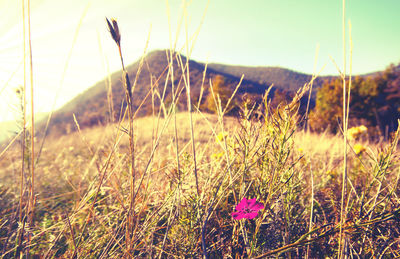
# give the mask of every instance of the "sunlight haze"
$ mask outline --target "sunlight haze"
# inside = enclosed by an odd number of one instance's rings
[[[147,1],[129,0],[109,1],[105,0],[87,1],[32,0],[31,13],[31,25],[35,106],[36,112],[47,112],[51,110],[54,102],[57,109],[81,92],[105,78],[109,72],[120,70],[120,62],[116,47],[109,36],[104,17],[112,17],[117,19],[122,33],[122,46],[126,65],[133,63],[143,54],[150,31],[148,51],[168,48],[175,39],[179,21],[182,17],[182,1],[167,1],[155,0]],[[342,36],[342,1],[292,0],[279,1],[271,0],[233,1],[211,0],[206,11],[208,1],[194,0],[188,2],[187,16],[190,44],[194,46],[191,58],[199,62],[220,63],[251,66],[278,66],[309,74],[313,73],[314,59],[317,44],[319,48],[318,69],[327,64],[322,74],[337,75],[337,69],[330,60],[330,55],[341,68],[343,61]],[[391,63],[398,63],[400,59],[399,33],[400,19],[397,12],[400,8],[400,2],[396,0],[368,1],[355,0],[346,2],[346,21],[351,20],[353,44],[353,74],[362,74],[382,70]],[[15,89],[24,84],[23,75],[22,7],[20,1],[8,0],[0,0],[0,21],[0,121],[15,119],[18,105]],[[183,21],[177,49],[182,49],[182,54],[186,55],[185,44],[185,18]],[[167,9],[169,5],[173,38],[170,41]],[[199,27],[202,26],[197,38],[191,38]],[[206,10],[203,24],[201,18]],[[77,37],[74,45],[74,36],[77,32]],[[71,58],[66,63],[71,50]],[[26,83],[29,85],[29,72]]]

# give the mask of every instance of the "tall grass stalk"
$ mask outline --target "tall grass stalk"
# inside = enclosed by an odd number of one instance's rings
[[[130,252],[132,243],[134,226],[135,224],[135,182],[136,178],[135,165],[135,146],[134,142],[133,119],[133,92],[131,83],[129,77],[128,73],[125,68],[122,52],[121,45],[121,35],[119,29],[118,24],[116,20],[112,19],[111,22],[106,18],[107,23],[110,33],[118,48],[123,74],[123,80],[125,88],[127,108],[128,112],[129,130],[128,128],[129,143],[130,161],[131,165],[130,170],[130,204],[128,214],[126,229],[126,244],[128,253]]]
[[[32,43],[31,45],[31,25],[30,0],[27,0],[27,13],[25,13],[25,1],[22,1],[23,36],[24,66],[24,79],[22,108],[23,112],[22,147],[22,156],[20,178],[20,189],[19,212],[19,221],[22,225],[18,237],[18,241],[15,256],[18,257],[24,248],[23,246],[25,227],[27,221],[30,229],[27,235],[27,241],[28,245],[26,248],[26,256],[29,256],[29,252],[31,244],[32,236],[31,229],[34,224],[34,215],[36,199],[35,194],[35,144],[34,99],[33,72]],[[26,151],[27,140],[26,129],[26,96],[27,66],[26,61],[27,57],[26,52],[30,53],[29,54],[30,92],[31,96],[30,100],[31,116],[30,145],[29,156],[29,163],[30,179],[28,197],[26,204],[25,215],[23,216],[23,210],[24,182]],[[26,46],[26,42],[28,42],[28,46]],[[26,31],[26,25],[28,26]]]
[[[186,78],[184,77],[183,76],[184,80],[186,89],[187,99],[187,104],[189,115],[190,130],[192,146],[192,152],[193,158],[194,168],[193,172],[195,177],[198,199],[200,199],[200,193],[198,176],[197,167],[196,151],[195,147],[194,132],[193,128],[192,107],[191,95],[190,74],[190,69],[189,65],[190,55],[189,45],[188,28],[187,11],[185,5],[185,14],[186,48],[186,62],[185,66],[186,72]]]
[[[346,51],[346,1],[344,0],[342,2],[342,33],[343,55],[343,71],[341,75],[343,83],[343,117],[342,121],[343,133],[343,161],[342,184],[341,200],[340,219],[340,227],[338,253],[338,257],[341,258],[347,257],[347,251],[348,249],[347,244],[346,237],[343,236],[343,231],[342,227],[346,221],[347,215],[347,211],[348,179],[347,149],[348,142],[347,137],[348,124],[349,110],[350,99],[351,83],[351,72],[350,74],[349,83],[347,86],[346,77],[346,67],[347,65],[346,58],[347,60]]]
[[[168,234],[173,223],[176,219],[176,215],[180,208],[180,192],[179,190],[182,186],[181,167],[180,163],[179,150],[179,142],[177,120],[176,112],[177,98],[181,95],[179,94],[180,80],[177,86],[175,85],[174,66],[174,59],[178,64],[178,53],[175,52],[176,50],[178,39],[183,21],[184,14],[181,15],[178,24],[175,41],[174,42],[172,38],[171,19],[170,12],[168,0],[166,0],[166,10],[168,18],[168,25],[169,37],[170,49],[166,56],[170,55],[169,56],[168,69],[168,75],[170,75],[171,88],[172,94],[172,103],[171,107],[172,111],[174,127],[174,131],[175,155],[178,185],[178,193],[176,199],[177,208],[174,212],[174,217],[172,217],[173,210],[171,208],[168,220],[167,229],[164,237],[161,249],[159,254],[159,258],[162,258],[163,252],[168,235]],[[166,84],[164,89],[165,91],[167,87]],[[168,76],[166,82],[168,81]]]
[[[313,221],[314,211],[313,213],[314,207],[314,176],[311,162],[310,165],[310,173],[311,185],[311,189],[310,208],[310,214],[309,227],[309,231],[310,233],[313,229]],[[307,249],[306,256],[308,258],[310,258],[310,245],[307,245]],[[308,238],[309,241],[311,238],[311,234]]]
[[[35,119],[34,110],[34,96],[33,73],[33,61],[32,54],[31,31],[31,15],[30,0],[28,0],[28,48],[29,52],[30,70],[30,83],[31,105],[31,155],[30,169],[31,171],[31,183],[30,200],[30,204],[29,213],[30,217],[29,220],[31,225],[33,224],[34,216],[34,211],[36,199],[35,194],[35,122],[34,117]]]
[[[24,185],[25,163],[25,156],[26,134],[26,35],[25,12],[25,0],[22,0],[22,14],[23,36],[23,58],[24,80],[22,92],[21,94],[23,95],[21,106],[22,112],[22,125],[21,156],[21,160],[20,183],[20,189],[19,212],[19,222],[22,226],[20,230],[18,241],[18,245],[15,257],[19,257],[21,246],[23,241],[25,222],[23,219],[23,199]]]
[[[193,113],[192,104],[191,88],[190,75],[190,56],[193,48],[195,44],[195,40],[193,42],[190,47],[188,23],[187,2],[185,0],[183,3],[183,16],[185,19],[185,33],[186,41],[185,39],[186,57],[186,63],[184,65],[180,55],[178,55],[181,66],[182,73],[182,77],[184,81],[186,91],[187,99],[187,107],[189,116],[190,134],[192,152],[193,166],[193,171],[194,175],[197,194],[197,221],[202,222],[201,218],[202,218],[205,211],[202,205],[201,206],[202,201],[201,200],[205,193],[201,194],[200,192],[197,161],[196,154],[196,145],[194,135],[194,129],[192,111]],[[194,35],[195,38],[196,39],[198,35],[203,21],[208,8],[209,2],[208,0],[207,6],[203,14],[202,21],[200,25]],[[202,234],[202,239],[203,257],[208,258],[206,249],[207,250],[204,238]],[[176,116],[175,118],[175,128],[176,126]],[[180,172],[178,172],[178,177],[180,177]],[[176,141],[178,141],[177,136],[176,137]],[[175,129],[175,133],[177,132]],[[179,156],[176,157],[179,158]],[[176,161],[179,162],[179,160]]]
[[[212,81],[210,78],[210,89],[216,109],[218,118],[218,125],[222,134],[222,142],[223,148],[227,163],[227,166],[225,171],[222,175],[220,182],[216,185],[215,192],[213,196],[209,206],[204,209],[204,214],[205,213],[201,229],[202,246],[203,258],[209,258],[207,251],[206,233],[208,221],[222,198],[222,194],[219,194],[220,190],[225,179],[226,174],[229,172],[230,183],[228,188],[231,188],[233,195],[235,203],[237,203],[237,198],[236,193],[234,189],[233,182],[234,181],[232,172],[231,167],[236,158],[236,156],[232,161],[229,154],[228,149],[227,140],[225,134],[224,119],[224,113],[227,110],[230,103],[234,97],[242,82],[244,75],[242,75],[241,79],[237,85],[234,92],[229,99],[227,103],[225,108],[222,107],[221,101],[218,95],[214,92],[213,87]],[[217,132],[213,131],[214,135],[217,136]],[[200,107],[200,100],[198,105]],[[241,227],[241,228],[243,232],[243,227]],[[203,78],[205,75],[203,73]]]
[[[304,129],[308,131],[310,130],[309,119],[309,111],[311,98],[312,96],[313,82],[311,82],[310,88],[309,90],[307,104],[306,108],[305,117]],[[316,69],[318,57],[319,51],[319,44],[317,44],[316,49],[314,61],[313,70],[313,76],[316,75]]]
[[[167,83],[170,78],[171,86],[172,100],[172,104],[170,108],[173,119],[174,127],[175,159],[176,161],[177,179],[179,183],[178,188],[180,188],[181,182],[181,173],[179,153],[179,143],[177,122],[176,113],[176,109],[177,97],[179,89],[179,83],[177,87],[175,84],[174,71],[174,61],[177,55],[175,52],[177,41],[172,42],[171,21],[169,5],[168,0],[166,0],[166,9],[168,20],[169,37],[170,45],[170,50],[166,54],[168,61],[168,71],[164,86],[163,97],[161,100],[162,105],[160,105],[160,108],[166,106],[163,103],[164,98],[167,87]],[[167,241],[168,234],[172,225],[176,219],[177,215],[176,215],[179,210],[179,204],[177,209],[170,209],[167,224],[167,226],[163,240],[159,253],[158,258],[162,258],[166,241]],[[180,204],[179,189],[178,192],[178,197],[175,197],[176,201],[175,203]],[[178,24],[177,34],[178,36],[181,26],[181,20]],[[167,117],[167,113],[168,112],[164,111],[164,117]]]

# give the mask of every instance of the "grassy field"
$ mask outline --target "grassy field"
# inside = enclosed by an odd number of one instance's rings
[[[193,113],[194,147],[193,151],[189,113],[172,114],[168,118],[146,117],[134,120],[135,144],[135,204],[131,206],[129,142],[124,123],[86,129],[63,136],[48,139],[35,168],[36,185],[34,219],[32,225],[26,225],[21,245],[32,255],[70,258],[77,254],[80,258],[159,257],[200,257],[206,252],[208,257],[253,257],[262,256],[308,257],[337,256],[340,228],[341,178],[343,163],[343,137],[324,134],[314,134],[296,128],[296,117],[286,109],[266,114],[265,120],[252,119],[248,111],[244,110],[242,119],[197,113]],[[345,223],[342,227],[347,253],[364,257],[394,257],[399,255],[399,210],[398,161],[395,143],[372,144],[357,136],[358,140],[349,140],[348,159],[348,191],[345,209]],[[21,151],[16,145],[3,155],[0,166],[1,170],[1,232],[0,247],[5,258],[12,257],[16,252],[22,226],[17,224],[19,207]],[[255,199],[264,205],[254,218],[233,219],[232,213],[243,198]],[[22,207],[26,206],[30,176],[26,171]],[[130,210],[134,210],[131,229],[127,217]],[[27,156],[25,167],[30,163]]]
[[[168,51],[170,63],[165,69],[166,82],[171,81],[171,99],[167,101],[159,95],[160,108],[152,106],[153,116],[136,119],[132,91],[137,81],[129,76],[124,66],[120,41],[121,37],[116,20],[107,20],[108,28],[118,48],[121,61],[125,105],[117,122],[102,126],[80,129],[80,121],[75,119],[75,131],[62,129],[48,136],[35,133],[33,110],[35,105],[31,99],[31,127],[26,127],[28,119],[25,106],[21,105],[21,132],[14,142],[0,151],[0,254],[5,258],[263,258],[271,257],[288,258],[400,258],[400,207],[398,129],[387,142],[371,143],[363,125],[348,129],[348,86],[346,72],[341,73],[344,87],[342,133],[335,135],[313,133],[303,129],[304,117],[299,115],[299,101],[309,90],[311,84],[307,84],[296,94],[291,102],[272,107],[266,97],[259,107],[243,100],[237,117],[225,116],[233,96],[222,101],[211,85],[209,99],[214,101],[215,116],[199,112],[200,102],[192,104],[188,54],[185,64],[177,51]],[[180,62],[180,88],[175,85],[173,61]],[[177,112],[180,93],[187,99],[188,112]],[[26,105],[26,84],[20,92],[21,103]],[[143,59],[139,64],[138,75],[144,64]],[[146,95],[154,97],[154,93],[149,91]],[[31,61],[30,72],[32,76],[33,70]]]

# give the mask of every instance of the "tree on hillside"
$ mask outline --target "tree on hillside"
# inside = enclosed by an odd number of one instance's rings
[[[217,105],[221,104],[221,105],[223,111],[226,107],[228,101],[232,95],[232,90],[228,87],[226,85],[225,76],[224,78],[222,75],[218,75],[214,77],[210,86],[210,89],[205,101],[205,108],[209,111],[215,113],[217,113]],[[233,108],[233,104],[231,101],[230,105],[227,110],[228,111]]]
[[[390,66],[384,72],[374,76],[366,77],[356,77],[352,80],[350,101],[349,126],[357,126],[362,124],[371,128],[379,128],[380,133],[384,135],[388,132],[394,131],[397,127],[397,120],[399,117],[400,101],[398,97],[400,97],[400,67]],[[315,108],[310,114],[310,124],[312,129],[318,131],[323,131],[327,129],[333,133],[339,132],[339,126],[341,123],[343,114],[343,89],[342,80],[338,78],[324,83],[317,93],[316,104]]]
[[[317,93],[316,100],[316,105],[314,109],[310,114],[310,125],[313,130],[319,131],[323,131],[327,129],[331,132],[335,133],[337,130],[338,121],[339,121],[342,115],[342,82],[340,79],[336,79],[324,83],[321,88]]]
[[[377,83],[380,88],[383,89],[380,100],[381,102],[381,108],[377,111],[378,121],[378,125],[383,133],[385,134],[396,130],[398,126],[397,120],[400,118],[400,64],[396,66],[392,64],[376,79]]]
[[[352,86],[350,100],[350,115],[349,122],[351,126],[357,126],[360,124],[368,124],[365,126],[374,127],[377,125],[377,113],[376,109],[380,106],[379,101],[381,97],[382,90],[376,82],[373,77],[362,78],[357,76],[352,82]]]
[[[291,102],[292,98],[293,100],[294,95],[293,93],[288,91],[284,89],[275,89],[274,94],[273,92],[273,97],[270,103],[271,107],[271,108],[275,109],[282,105],[284,106]]]
[[[324,84],[317,94],[316,105],[315,109],[310,113],[310,125],[314,130],[321,131],[328,129],[330,132],[335,133],[339,131],[339,126],[343,118],[343,85],[342,80],[339,78]],[[352,80],[351,88],[350,105],[349,122],[350,126],[356,126],[360,124],[366,124],[366,126],[377,126],[377,121],[376,110],[379,105],[379,96],[382,91],[374,79],[370,77],[367,78],[357,77]]]

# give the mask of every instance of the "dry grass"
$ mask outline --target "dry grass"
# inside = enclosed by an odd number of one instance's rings
[[[337,234],[338,208],[340,193],[340,171],[343,165],[341,137],[297,131],[292,135],[288,133],[288,142],[279,144],[277,138],[280,127],[274,129],[262,122],[242,120],[226,117],[223,121],[226,145],[215,140],[220,131],[219,116],[194,113],[193,120],[201,196],[197,197],[206,211],[213,207],[206,230],[212,234],[205,235],[209,256],[224,253],[248,255],[259,255],[269,250],[277,254],[295,248],[300,252],[305,244],[295,240],[308,231],[299,228],[285,229],[286,224],[279,215],[287,209],[301,214],[289,214],[293,227],[303,223],[310,215],[308,211],[311,192],[310,169],[314,176],[315,207],[312,222],[317,229],[312,229],[311,242],[311,255],[334,253],[334,249],[317,248],[334,240]],[[32,253],[64,253],[71,256],[75,250],[80,256],[101,255],[101,246],[108,247],[111,258],[127,253],[122,244],[116,247],[109,247],[119,235],[113,233],[123,225],[129,187],[129,140],[118,123],[106,126],[91,128],[60,137],[48,139],[36,169],[38,200],[33,242],[41,240],[48,245],[36,245]],[[135,120],[134,126],[136,143],[136,171],[142,176],[148,169],[137,198],[138,213],[143,217],[143,227],[139,227],[137,234],[143,238],[144,245],[133,244],[134,252],[141,256],[159,255],[161,243],[166,255],[201,255],[200,245],[196,239],[200,237],[201,221],[195,218],[205,216],[187,209],[196,205],[191,199],[196,197],[192,163],[190,157],[191,148],[190,125],[187,112],[177,114],[180,172],[175,157],[175,124],[167,118],[146,117]],[[367,206],[370,210],[373,197],[388,198],[388,190],[395,191],[390,197],[391,202],[398,202],[397,171],[386,171],[384,177],[385,187],[374,184],[369,191],[363,188],[363,181],[373,182],[374,177],[382,177],[380,173],[368,175],[369,170],[377,170],[382,161],[374,161],[385,154],[380,146],[362,142],[369,149],[360,156],[349,152],[349,177],[356,194],[349,195],[356,206]],[[8,218],[16,208],[13,202],[18,196],[18,176],[20,151],[15,146],[1,162],[0,178],[4,189],[7,185],[8,209],[2,212],[3,217]],[[239,197],[257,197],[266,203],[267,208],[254,223],[250,221],[239,226],[229,216],[235,202],[233,192]],[[90,238],[80,244],[76,251],[70,235],[78,236],[92,207],[93,194],[99,181],[101,167],[109,163],[96,205],[94,215],[89,217],[88,229]],[[268,175],[275,170],[285,179],[287,173],[292,174],[285,186],[278,182],[274,186],[268,185],[269,178],[263,178],[263,173]],[[258,249],[247,247],[252,242],[258,245],[257,239],[263,239],[265,233],[273,233],[273,238]],[[248,244],[241,239],[241,231],[235,234],[235,228],[241,228],[254,238],[248,237]],[[253,233],[256,222],[270,225],[260,226],[264,234]],[[278,160],[280,152],[290,152],[288,160]],[[156,142],[160,143],[152,160],[148,159]],[[388,254],[395,254],[396,242],[384,252]],[[365,234],[370,231],[371,220],[378,219],[370,214]],[[261,195],[271,187],[275,194],[267,197]],[[387,208],[377,214],[389,217],[391,210]],[[369,248],[362,251],[366,255],[378,254]],[[279,239],[279,233],[289,233],[289,239]],[[238,240],[228,238],[227,232],[237,236]],[[274,143],[275,149],[260,149]],[[219,241],[213,240],[212,235],[222,235]],[[392,159],[390,170],[394,169],[397,162]],[[165,235],[170,236],[163,242],[157,241]],[[362,195],[369,198],[362,204]],[[269,164],[259,163],[266,158]],[[115,146],[119,133],[122,137]],[[299,208],[304,206],[305,211],[300,213]],[[367,234],[365,240],[374,240]],[[397,235],[387,235],[390,240]],[[227,169],[232,170],[230,179]],[[218,191],[219,182],[223,190]],[[162,133],[158,141],[156,135]],[[228,250],[238,245],[238,249]],[[166,234],[164,227],[170,229]],[[377,230],[382,223],[377,223]]]
[[[218,115],[202,114],[190,101],[189,63],[184,64],[178,52],[170,50],[170,64],[166,68],[166,81],[178,80],[185,85],[176,90],[172,84],[172,104],[166,105],[160,97],[163,115],[153,106],[153,117],[135,118],[132,103],[136,79],[132,85],[124,66],[117,21],[107,21],[108,27],[117,46],[121,60],[127,107],[124,118],[113,124],[81,130],[76,120],[76,132],[59,137],[49,136],[37,161],[34,150],[37,140],[30,141],[28,134],[19,139],[20,143],[6,150],[0,160],[0,251],[4,258],[19,257],[21,253],[27,256],[66,258],[177,258],[192,257],[215,258],[260,258],[278,256],[290,258],[307,257],[400,257],[400,251],[400,184],[399,158],[397,146],[399,130],[391,142],[378,145],[347,139],[346,119],[344,127],[345,137],[299,131],[298,102],[312,82],[300,89],[291,103],[272,109],[266,99],[256,112],[251,104],[244,103],[239,118],[227,117],[219,95],[211,91]],[[255,198],[264,207],[250,217],[237,220],[232,217],[232,212],[242,210],[235,206],[243,199]],[[186,92],[188,112],[176,113],[176,98]],[[180,63],[181,78],[173,78],[173,59]],[[192,47],[186,34],[187,61]],[[251,203],[239,213],[248,214],[251,210]],[[151,96],[152,86],[147,96]]]

